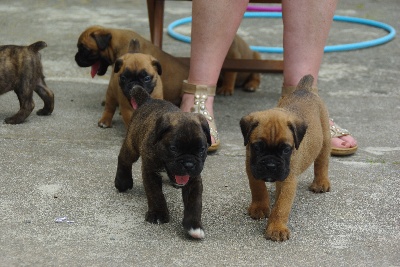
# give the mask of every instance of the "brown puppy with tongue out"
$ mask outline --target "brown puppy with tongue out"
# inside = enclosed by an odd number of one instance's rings
[[[151,98],[147,91],[141,86],[135,84],[132,88],[127,84],[120,84],[122,91],[136,109],[132,116],[127,133],[118,157],[118,165],[115,180],[115,186],[121,192],[133,188],[132,169],[132,164],[142,157],[142,179],[147,198],[148,208],[145,218],[149,223],[169,223],[169,212],[162,189],[162,179],[160,172],[165,171],[173,184],[182,188],[182,195],[184,206],[183,219],[182,223],[184,228],[191,237],[198,239],[204,238],[204,232],[201,221],[202,203],[202,192],[203,188],[201,174],[207,154],[208,147],[211,143],[210,131],[207,121],[203,115],[192,113],[183,112],[173,104],[164,100]]]
[[[106,98],[104,110],[102,116],[98,122],[98,126],[106,128],[111,126],[112,119],[118,105],[126,128],[128,128],[131,117],[134,110],[131,101],[124,94],[123,90],[129,87],[129,89],[135,85],[141,85],[150,94],[152,98],[163,99],[163,84],[161,79],[162,69],[160,62],[151,55],[139,53],[140,47],[139,41],[135,39],[130,41],[129,51],[125,54],[117,59],[113,67],[113,72],[110,80],[109,87],[106,94]]]

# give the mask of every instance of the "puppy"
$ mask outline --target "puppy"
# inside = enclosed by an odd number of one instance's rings
[[[309,188],[312,192],[321,193],[330,191],[330,182],[328,176],[328,170],[330,150],[330,135],[327,109],[321,99],[315,94],[310,91],[314,79],[310,74],[301,79],[295,91],[291,94],[282,98],[278,104],[278,108],[252,113],[242,118],[240,124],[246,148],[246,171],[248,176],[252,199],[248,212],[251,218],[257,219],[269,217],[265,232],[266,238],[276,241],[284,241],[289,239],[290,232],[287,226],[289,215],[296,191],[298,176],[314,162],[314,179]],[[276,192],[275,203],[270,214],[269,198],[265,182],[276,182]]]
[[[20,110],[13,116],[5,119],[5,123],[10,124],[18,124],[23,122],[31,113],[35,106],[33,99],[33,90],[37,93],[44,102],[44,107],[36,112],[37,114],[42,116],[51,114],[54,108],[54,94],[47,86],[44,80],[40,55],[38,51],[46,47],[46,43],[42,41],[39,41],[28,46],[5,45],[0,47],[0,95],[13,90],[17,94],[20,105]]]
[[[93,78],[96,75],[103,75],[106,73],[108,66],[113,65],[117,59],[128,52],[130,41],[134,39],[138,40],[140,47],[140,53],[146,54],[150,54],[160,62],[163,68],[164,73],[162,77],[164,98],[178,106],[181,101],[181,93],[182,81],[188,78],[189,67],[170,54],[166,53],[138,34],[129,30],[106,28],[99,26],[91,26],[81,33],[77,43],[78,51],[75,56],[76,63],[81,67],[91,67],[91,74]],[[119,90],[117,84],[112,86],[111,90]]]
[[[232,95],[236,86],[242,86],[244,90],[249,92],[253,92],[259,87],[260,83],[260,73],[233,72],[227,71],[222,71],[220,76],[220,80],[221,86],[218,90],[218,94],[227,95]],[[251,50],[249,46],[240,36],[236,35],[231,45],[226,57],[228,59],[262,59],[259,53]]]
[[[111,127],[112,123],[112,119],[118,105],[126,128],[128,127],[133,111],[131,99],[126,97],[125,92],[130,90],[133,86],[138,85],[142,86],[154,98],[163,99],[163,89],[161,77],[162,69],[159,61],[150,55],[139,53],[139,42],[136,40],[131,40],[129,52],[116,60],[107,91],[104,110],[101,118],[98,122],[98,126],[105,128]]]
[[[170,218],[165,198],[162,191],[162,179],[159,172],[165,170],[172,183],[182,188],[182,196],[184,205],[183,226],[190,236],[197,239],[204,238],[204,232],[201,221],[202,203],[202,183],[201,174],[206,157],[208,146],[212,144],[208,123],[203,115],[183,112],[177,107],[168,101],[151,98],[144,88],[140,86],[133,86],[128,90],[124,90],[124,94],[134,102],[131,106],[137,106],[137,110],[133,114],[127,133],[118,157],[118,163],[114,186],[121,192],[133,188],[132,169],[132,164],[142,157],[142,179],[147,197],[148,209],[145,218],[149,223],[168,223]]]

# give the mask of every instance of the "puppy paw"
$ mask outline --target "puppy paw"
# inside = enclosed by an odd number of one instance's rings
[[[278,225],[274,224],[270,224],[272,225],[268,225],[265,231],[265,237],[273,241],[284,241],[288,240],[290,236],[290,232],[288,228],[285,225],[281,224]]]
[[[22,123],[25,119],[26,118],[21,118],[17,116],[15,116],[7,118],[3,121],[7,124],[18,124]]]
[[[111,123],[108,123],[98,122],[98,126],[101,128],[111,128]]]
[[[46,116],[51,115],[52,111],[51,111],[47,109],[41,109],[37,111],[36,114],[40,116]]]
[[[98,122],[98,126],[102,128],[111,128],[112,126],[112,121],[113,120],[109,119],[102,117]]]
[[[233,95],[234,88],[229,88],[226,86],[222,86],[222,87],[218,89],[217,94],[222,95]]]
[[[330,190],[330,184],[329,180],[325,180],[327,181],[319,182],[314,182],[309,186],[309,190],[315,193],[322,193],[329,192]]]
[[[133,187],[133,181],[132,177],[124,178],[117,174],[115,180],[115,186],[118,190],[120,192],[124,192],[129,189],[132,189]]]
[[[168,223],[170,219],[169,217],[169,213],[168,212],[154,211],[148,211],[146,214],[145,220],[148,222],[155,224],[159,224]]]
[[[261,219],[269,217],[270,211],[269,205],[266,203],[256,202],[252,202],[248,209],[248,212],[249,216],[253,219]]]
[[[251,81],[247,82],[243,87],[243,90],[247,92],[255,92],[259,86],[260,81]]]
[[[188,233],[192,238],[197,239],[204,239],[205,237],[205,233],[204,233],[203,229],[199,228],[193,229],[192,227],[188,232]]]
[[[203,239],[205,236],[202,224],[199,220],[193,219],[183,219],[182,224],[184,228],[191,237],[197,239]]]

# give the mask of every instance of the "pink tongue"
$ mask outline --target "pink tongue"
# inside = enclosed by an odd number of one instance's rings
[[[91,66],[91,76],[93,79],[96,75],[98,70],[99,70],[100,66],[100,61],[99,61],[95,63]]]
[[[181,176],[176,175],[175,178],[176,183],[180,185],[185,185],[189,180],[189,175]]]
[[[131,105],[135,111],[138,107],[137,103],[134,98],[131,98],[131,102],[130,100],[131,104]]]

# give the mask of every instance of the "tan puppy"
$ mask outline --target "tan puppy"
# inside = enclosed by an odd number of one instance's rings
[[[223,71],[222,70],[221,75],[222,86],[218,90],[218,94],[227,95],[232,95],[236,86],[243,86],[244,91],[253,92],[259,87],[260,83],[260,73],[235,72]],[[240,36],[236,35],[226,57],[228,59],[262,59],[259,53],[251,50],[249,46]]]
[[[129,48],[129,44],[132,39],[138,40],[140,45],[140,53],[146,54],[150,54],[160,62],[163,68],[163,73],[162,80],[163,86],[164,98],[178,106],[181,101],[181,88],[183,80],[187,79],[189,67],[170,54],[166,53],[138,34],[130,30],[107,28],[99,26],[91,26],[81,33],[77,43],[78,51],[75,57],[76,63],[81,67],[92,67],[91,73],[93,78],[96,75],[103,75],[106,73],[108,66],[113,65],[117,58],[127,53]],[[113,90],[118,90],[118,87],[112,87]]]
[[[43,116],[52,114],[54,107],[54,94],[46,85],[44,78],[40,55],[39,51],[48,45],[42,41],[38,41],[28,46],[6,45],[0,47],[0,95],[10,91],[14,91],[17,94],[20,106],[19,111],[14,115],[5,119],[5,123],[10,124],[18,124],[23,122],[31,113],[35,106],[33,99],[33,91],[35,91],[44,102],[44,107],[37,111],[37,115]]]
[[[330,191],[330,182],[328,176],[328,170],[330,150],[330,135],[328,117],[328,113],[322,100],[315,94],[310,91],[313,81],[313,77],[307,74],[299,83],[295,91],[281,99],[277,108],[252,113],[242,118],[240,124],[246,148],[246,170],[253,199],[247,213],[254,219],[269,217],[265,232],[266,238],[276,241],[284,241],[289,239],[290,232],[287,226],[289,215],[296,191],[298,176],[314,162],[314,179],[309,188],[312,192],[321,193]],[[276,182],[276,193],[275,202],[270,215],[270,202],[265,182]]]
[[[130,51],[116,60],[107,91],[104,110],[102,117],[98,122],[98,126],[105,128],[111,127],[112,119],[117,107],[119,107],[126,128],[127,129],[135,106],[131,99],[126,96],[125,91],[129,91],[134,86],[138,85],[144,88],[153,98],[162,99],[163,97],[163,89],[161,77],[162,69],[159,61],[150,55],[136,52],[139,50],[139,42],[136,40],[132,40],[130,46]]]

